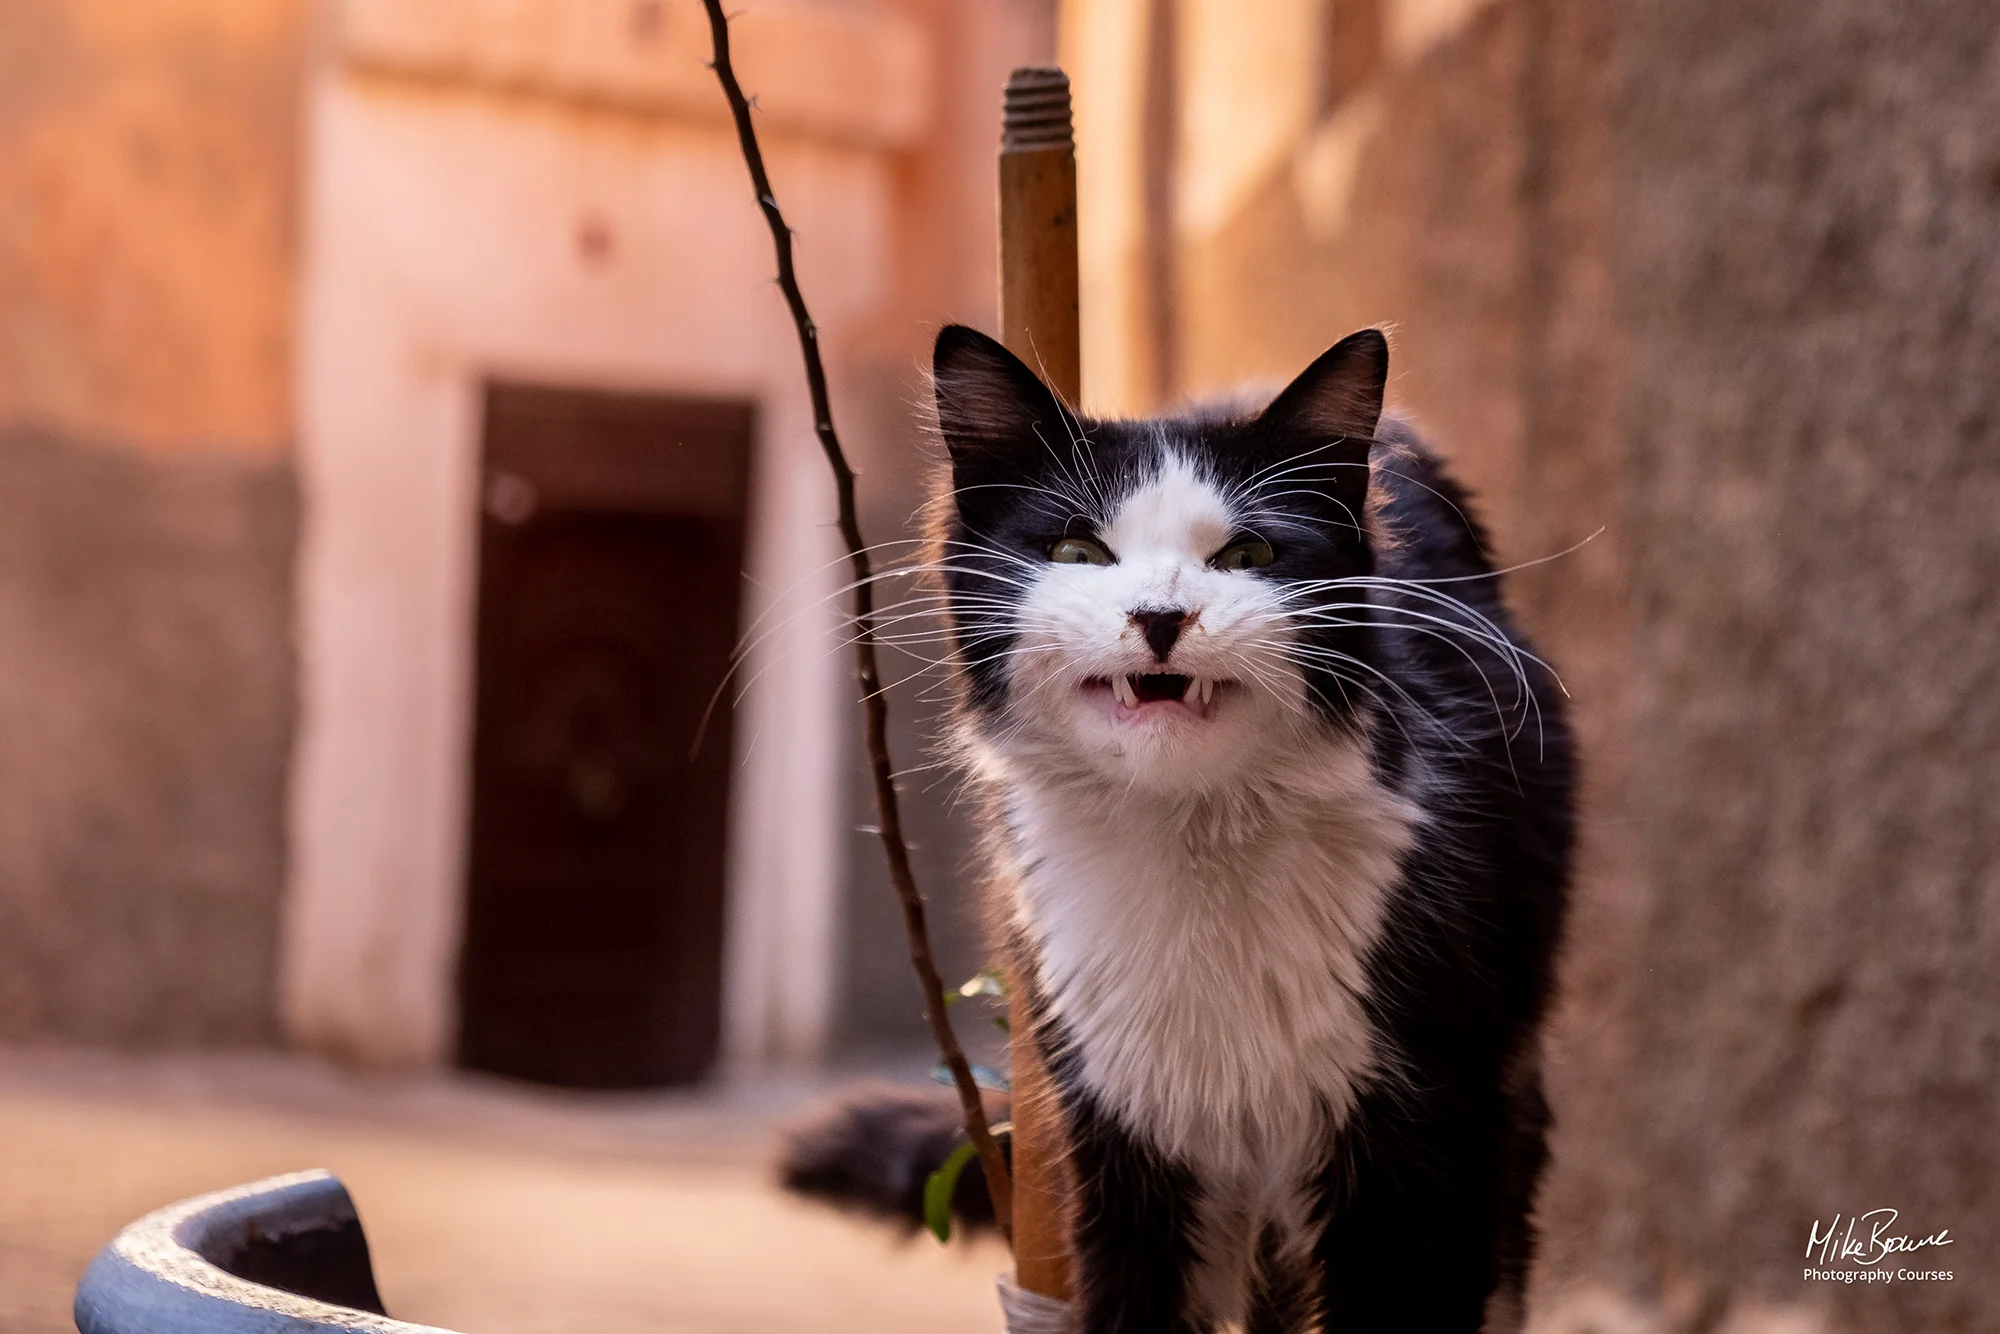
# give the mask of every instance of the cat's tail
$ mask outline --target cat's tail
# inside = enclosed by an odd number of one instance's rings
[[[950,1090],[925,1090],[878,1083],[856,1086],[816,1106],[787,1132],[779,1165],[780,1183],[789,1191],[912,1231],[924,1224],[924,1194],[928,1179],[965,1140],[961,1108]],[[975,1159],[959,1173],[951,1208],[957,1224],[969,1232],[993,1228],[995,1215],[983,1175]],[[989,1096],[986,1106],[990,1124],[1007,1117],[1006,1100]],[[1011,1147],[1003,1134],[1002,1149]]]

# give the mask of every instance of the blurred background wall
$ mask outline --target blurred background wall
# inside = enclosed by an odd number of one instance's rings
[[[1344,332],[1386,322],[1395,345],[1391,392],[1479,491],[1505,561],[1517,606],[1570,688],[1586,761],[1584,863],[1550,1064],[1558,1126],[1536,1317],[1550,1330],[2000,1329],[1990,1265],[2000,1073],[1997,827],[2000,349],[2000,27],[1979,3],[1725,5],[1705,0],[1001,0],[834,4],[752,5],[809,26],[823,13],[915,45],[908,86],[852,89],[803,60],[817,102],[785,108],[781,54],[766,54],[775,181],[803,235],[807,292],[825,291],[842,432],[860,461],[870,535],[909,535],[925,454],[910,411],[936,322],[992,323],[992,152],[1004,70],[1056,50],[1078,86],[1087,406],[1133,412],[1249,378],[1283,378]],[[0,1035],[132,1043],[317,1041],[366,1059],[449,1059],[464,837],[479,385],[498,375],[595,390],[719,395],[754,404],[767,533],[824,499],[762,246],[680,5],[576,4],[576,46],[534,32],[535,5],[345,7],[221,0],[17,0],[0,11],[0,782]],[[778,1061],[910,1046],[922,1029],[867,817],[837,661],[792,680],[792,718],[829,739],[772,769],[804,776],[760,830],[810,825],[788,863],[732,862],[734,977],[738,1056]],[[313,479],[312,392],[335,406],[419,405],[351,438],[394,480],[397,459],[430,459],[433,499],[402,531],[445,533],[401,649],[371,657],[431,766],[370,793],[366,749],[323,809],[374,809],[388,855],[316,883],[325,917],[298,916],[297,766],[311,701]],[[486,148],[413,175],[417,216],[508,210],[452,284],[352,285],[311,218],[393,220],[397,198],[350,186],[323,215],[327,105],[389,127]],[[923,676],[898,689],[898,746],[949,968],[978,964],[965,844],[949,778],[923,766],[936,711]],[[1798,1280],[1811,1223],[1886,1206],[1915,1233],[1952,1229],[1954,1282],[1813,1286]],[[387,400],[310,349],[320,299],[402,319],[397,364],[440,396]],[[314,949],[326,1027],[283,1020],[279,978]],[[362,9],[389,26],[363,51],[342,24]],[[424,45],[445,10],[477,41]],[[808,587],[829,545],[786,556]],[[741,728],[745,757],[792,731]],[[919,109],[891,133],[877,119],[899,97]],[[365,1005],[372,967],[404,980]],[[409,583],[393,561],[375,576],[397,598]],[[498,150],[534,140],[543,168]]]
[[[291,567],[298,523],[290,394],[304,6],[183,0],[143,6],[22,0],[0,11],[0,683],[0,1035],[133,1042],[271,1041],[286,767],[294,717]]]
[[[475,619],[490,385],[523,383],[612,400],[742,405],[753,425],[740,618],[749,638],[728,820],[722,1008],[726,1055],[742,1063],[816,1060],[845,1047],[908,1049],[919,1009],[847,766],[855,721],[842,699],[831,503],[763,233],[713,79],[699,6],[650,0],[442,3],[175,0],[157,5],[27,0],[0,13],[0,552],[0,722],[0,1035],[116,1043],[302,1043],[375,1064],[453,1059],[474,793]],[[737,25],[741,60],[826,339],[849,450],[865,473],[869,530],[886,541],[911,533],[925,458],[912,417],[930,336],[940,318],[991,323],[994,296],[991,177],[1004,72],[1053,49],[1053,7],[1044,0],[817,2],[762,4]],[[924,790],[917,818],[951,968],[976,968],[981,948],[940,792]],[[898,749],[920,765],[935,716],[914,682]]]
[[[1204,1],[1072,0],[1063,7],[1064,60],[1083,89],[1088,395],[1128,409],[1258,376],[1282,377],[1352,327],[1385,322],[1394,342],[1391,392],[1479,490],[1504,561],[1552,560],[1512,576],[1513,598],[1566,680],[1584,746],[1586,848],[1551,1062],[1557,1129],[1535,1306],[1550,1329],[1818,1328],[2000,1329],[1989,1225],[2000,1208],[1993,1125],[2000,1121],[2000,831],[1993,820],[2000,658],[2000,391],[1990,371],[2000,347],[2000,29],[1987,6],[1394,0],[1232,6]],[[1811,1224],[1883,1206],[1920,1234],[1953,1227],[1952,1280],[1821,1289],[1800,1279]]]

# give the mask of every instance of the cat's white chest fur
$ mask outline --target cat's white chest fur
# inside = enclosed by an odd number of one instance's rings
[[[1326,1134],[1349,1112],[1360,1087],[1388,1058],[1363,1011],[1368,957],[1420,812],[1379,782],[1359,746],[1329,737],[1273,774],[1268,789],[1222,808],[1185,806],[1070,786],[1010,785],[1007,808],[1020,915],[1041,945],[1044,992],[1080,1054],[1082,1077],[1100,1102],[1132,1132],[1195,1171],[1207,1190],[1239,1198],[1254,1212],[1280,1207],[1327,1150]]]

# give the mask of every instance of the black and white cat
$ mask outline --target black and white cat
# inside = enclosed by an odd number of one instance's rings
[[[1339,342],[1261,411],[1210,410],[1143,422],[1077,418],[1000,344],[955,325],[936,340],[936,417],[952,463],[937,548],[963,693],[955,724],[958,754],[988,799],[999,925],[1066,1114],[1074,1180],[1075,1282],[1082,1331],[1473,1331],[1517,1324],[1548,1117],[1539,1086],[1539,1036],[1561,924],[1571,835],[1569,751],[1555,680],[1511,627],[1467,497],[1403,424],[1380,418],[1389,349],[1377,331]]]

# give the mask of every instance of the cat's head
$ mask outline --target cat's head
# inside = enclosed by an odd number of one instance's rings
[[[1245,781],[1280,749],[1351,722],[1367,672],[1356,584],[1374,569],[1366,514],[1370,450],[1382,406],[1388,345],[1373,329],[1350,335],[1320,357],[1261,411],[1201,412],[1153,420],[1099,421],[1077,417],[1005,347],[974,330],[950,325],[939,334],[933,359],[937,422],[951,459],[939,551],[970,730],[988,752],[1021,763],[1058,766],[1141,790],[1194,794]]]

